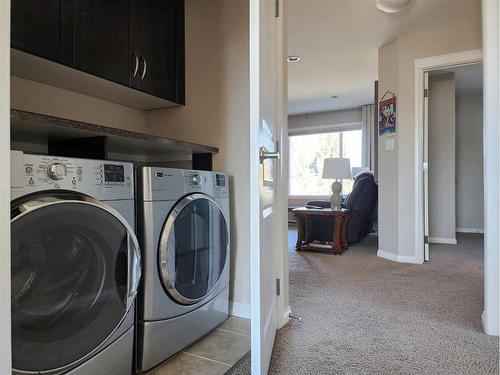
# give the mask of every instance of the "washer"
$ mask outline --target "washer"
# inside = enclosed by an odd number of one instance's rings
[[[11,156],[11,192],[12,350],[13,374],[123,375],[132,373],[135,299],[141,273],[141,256],[134,230],[134,202],[133,165],[128,163],[33,155],[12,151]]]
[[[143,167],[138,172],[138,235],[144,259],[143,278],[139,291],[137,359],[137,371],[146,371],[167,359],[218,326],[228,317],[229,265],[229,209],[228,176],[223,173],[150,167]]]

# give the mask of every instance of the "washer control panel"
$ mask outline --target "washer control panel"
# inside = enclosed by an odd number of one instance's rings
[[[12,165],[13,168],[23,168],[23,173],[25,183],[24,188],[25,192],[53,189],[75,190],[93,196],[105,199],[112,195],[116,199],[130,199],[131,194],[133,198],[133,165],[130,163],[71,158],[23,154],[23,166]]]

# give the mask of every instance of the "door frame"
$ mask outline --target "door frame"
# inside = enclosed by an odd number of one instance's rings
[[[424,157],[424,130],[425,125],[424,106],[424,73],[441,69],[474,64],[483,63],[483,53],[481,49],[472,50],[418,59],[414,60],[415,68],[415,137],[416,141],[415,156],[416,163],[415,168],[415,257],[417,263],[424,263],[425,259],[424,252],[424,217],[425,213],[424,190],[424,171],[423,167]]]
[[[286,60],[287,54],[287,11],[285,0],[280,0],[279,5],[281,15],[277,21],[277,37],[278,41],[277,52],[277,61],[282,61],[282,64],[278,64],[277,81],[277,85],[282,88],[277,90],[278,117],[277,115],[277,138],[279,142],[279,147],[280,157],[277,177],[276,192],[276,211],[277,225],[276,232],[278,241],[275,250],[276,277],[280,280],[280,292],[278,296],[277,310],[277,328],[281,328],[288,323],[290,319],[291,309],[289,303],[289,279],[288,256],[288,212],[289,170],[288,117],[288,72]]]
[[[10,118],[10,5],[10,0],[0,1],[0,116],[1,120],[0,135],[0,164],[4,172],[4,176],[0,182],[0,209],[2,213],[0,217],[0,252],[3,261],[0,264],[0,373],[5,374],[11,374],[11,273],[10,258],[11,260],[10,229]]]

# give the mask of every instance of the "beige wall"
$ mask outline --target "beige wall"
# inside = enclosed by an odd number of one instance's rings
[[[429,102],[428,135],[429,181],[429,232],[430,242],[444,243],[455,243],[455,221],[456,217],[455,212],[455,81],[453,72],[429,77]]]
[[[397,94],[398,118],[395,151],[385,151],[384,146],[384,139],[379,140],[379,225],[379,250],[388,252],[410,262],[415,256],[415,156],[416,139],[415,128],[415,101],[414,94],[415,86],[414,59],[481,48],[481,2],[469,0],[448,0],[432,1],[428,0],[414,5],[427,7],[425,17],[420,17],[418,22],[409,23],[397,39],[379,49],[379,92],[380,98],[387,89]]]
[[[323,127],[339,126],[353,124],[362,124],[362,112],[361,108],[356,108],[347,110],[326,112],[295,115],[288,116],[288,126],[290,134],[301,130],[306,131],[319,130]]]
[[[465,229],[482,231],[484,228],[484,203],[483,148],[483,97],[482,93],[470,93],[456,96],[456,225],[458,231]]]
[[[379,250],[389,253],[398,254],[398,222],[397,218],[398,212],[398,137],[377,137],[378,143],[378,211]],[[382,97],[386,91],[390,91],[394,92],[398,95],[396,90],[398,86],[399,78],[398,74],[394,73],[398,71],[398,46],[395,42],[382,47],[379,51],[379,56],[378,60],[379,68],[379,97]],[[393,150],[385,150],[386,142],[394,142]]]
[[[249,181],[250,150],[249,143],[249,8],[247,0],[186,0],[186,106],[147,112],[147,130],[152,133],[189,141],[217,146],[222,151],[214,158],[214,168],[228,172],[231,176],[232,210],[231,226],[232,230],[231,276],[232,286],[230,298],[235,302],[234,310],[249,311],[250,301],[250,281],[249,214],[250,210]]]
[[[11,318],[10,313],[11,303],[10,296],[11,290],[10,285],[11,281],[10,272],[10,217],[9,213],[10,209],[10,189],[10,129],[9,125],[10,121],[9,86],[10,64],[10,1],[0,1],[0,125],[0,165],[2,165],[3,177],[0,182],[0,191],[2,192],[0,200],[0,234],[0,255],[1,259],[0,266],[0,374],[11,374]]]
[[[74,92],[13,76],[11,76],[11,107],[15,109],[85,122],[134,131],[144,132],[146,128],[146,113],[141,111]]]

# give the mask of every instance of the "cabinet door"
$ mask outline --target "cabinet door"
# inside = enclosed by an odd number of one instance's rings
[[[74,0],[73,6],[74,16],[74,65],[77,69],[126,85],[130,84],[129,71],[130,60],[129,55],[129,0]]]
[[[12,47],[53,61],[60,61],[61,55],[61,0],[12,0],[11,7],[11,43]]]
[[[131,52],[136,53],[140,60],[138,72],[132,82],[133,86],[147,93],[178,103],[184,104],[184,0],[131,0],[130,15],[130,32]]]

